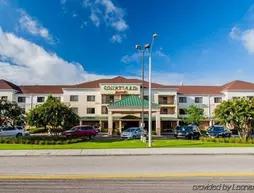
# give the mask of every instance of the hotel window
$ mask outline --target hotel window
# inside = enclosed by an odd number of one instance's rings
[[[93,95],[88,95],[87,97],[87,101],[90,102],[96,101],[95,100],[95,96]]]
[[[214,103],[221,103],[222,99],[222,97],[214,97]]]
[[[195,103],[203,103],[203,98],[201,97],[195,97]]]
[[[26,101],[26,97],[18,97],[18,103],[25,103]]]
[[[87,114],[95,114],[95,108],[87,108]]]
[[[187,103],[187,97],[179,97],[179,103]]]
[[[114,102],[114,95],[102,95],[102,104],[109,104]]]
[[[72,112],[76,114],[78,114],[78,108],[76,107],[71,107]]]
[[[45,98],[46,97],[37,97],[37,102],[40,103],[44,102]]]
[[[146,100],[149,100],[149,96],[144,96],[145,101]]]
[[[70,95],[70,100],[71,102],[75,102],[78,101],[78,95]]]
[[[8,97],[6,96],[1,96],[1,99],[7,101]]]
[[[104,114],[108,114],[108,110],[106,106],[102,106],[101,109],[101,113]]]
[[[169,108],[163,107],[161,108],[160,109],[160,114],[169,114],[168,109]]]
[[[168,100],[167,96],[159,96],[159,104],[168,104]]]
[[[175,114],[175,107],[171,107],[169,108],[168,109],[168,114]]]
[[[179,109],[179,114],[182,115],[186,115],[187,113],[186,109]]]

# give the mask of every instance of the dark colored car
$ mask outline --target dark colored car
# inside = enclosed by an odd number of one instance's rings
[[[91,138],[96,136],[97,132],[93,127],[94,126],[90,126],[82,125],[80,126],[76,126],[69,130],[63,132],[63,135],[67,137],[87,137]]]
[[[207,131],[207,135],[210,137],[231,137],[231,133],[232,134],[230,130],[222,126],[211,126],[213,127],[209,127]]]
[[[197,126],[196,126],[188,125],[190,126],[186,126],[176,127],[174,136],[178,139],[178,138],[191,139],[199,139],[201,135],[201,134]]]

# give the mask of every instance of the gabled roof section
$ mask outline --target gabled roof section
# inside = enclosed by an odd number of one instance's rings
[[[16,85],[6,80],[2,79],[0,79],[0,89],[8,89],[15,90],[19,92],[20,92],[20,88]]]
[[[140,97],[133,95],[129,96],[124,98],[124,99],[117,101],[113,103],[108,106],[109,109],[117,109],[132,108],[137,109],[142,108],[142,99]],[[145,100],[144,98],[144,108],[148,108],[149,104],[148,100]],[[158,105],[153,103],[152,106],[153,108],[157,108],[158,106]]]
[[[99,88],[101,83],[110,84],[122,83],[137,84],[142,84],[142,80],[138,79],[128,79],[121,76],[118,76],[111,79],[100,79],[93,81],[86,82],[75,85],[74,88]],[[167,86],[161,84],[153,83],[152,84],[152,88],[167,88]],[[144,81],[144,88],[148,88],[148,82],[146,81]]]
[[[35,94],[62,94],[63,92],[63,88],[72,87],[68,85],[23,85],[25,86],[20,86],[21,92],[24,94],[30,94],[28,93]]]
[[[241,90],[239,91],[246,90],[253,90],[254,92],[254,84],[250,82],[243,81],[237,80],[230,82],[222,86],[222,90],[225,91],[234,91]]]
[[[177,88],[177,92],[180,94],[186,94],[190,95],[192,94],[209,95],[219,95],[223,94],[221,92],[221,86],[195,86],[191,85],[189,86],[185,85],[187,86],[178,86]]]

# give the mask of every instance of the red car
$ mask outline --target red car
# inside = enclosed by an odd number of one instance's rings
[[[80,126],[76,126],[69,130],[63,132],[63,135],[67,137],[87,137],[91,138],[96,136],[97,132],[96,131],[92,126],[82,125]]]

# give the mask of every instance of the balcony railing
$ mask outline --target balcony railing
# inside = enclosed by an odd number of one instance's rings
[[[175,104],[175,96],[159,96],[159,101],[158,101],[160,105],[171,105]]]

